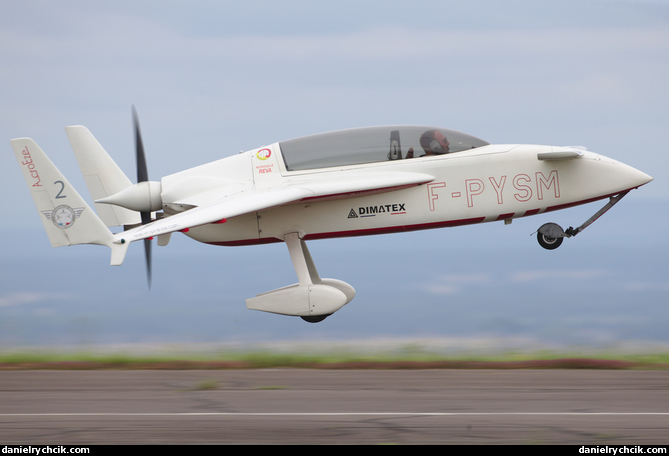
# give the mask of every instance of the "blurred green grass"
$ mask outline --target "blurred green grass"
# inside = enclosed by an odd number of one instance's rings
[[[141,353],[130,351],[106,351],[84,350],[64,351],[36,349],[20,349],[0,350],[0,369],[183,369],[275,368],[280,367],[313,368],[342,368],[359,369],[382,368],[410,369],[431,368],[489,368],[493,369],[544,368],[613,369],[669,369],[669,351],[642,353],[619,353],[615,351],[594,351],[590,350],[560,351],[545,350],[531,351],[507,351],[495,353],[469,352],[445,354],[414,347],[405,347],[401,349],[386,351],[327,350],[302,352],[264,350],[217,350],[206,352],[182,352],[178,350],[149,353]]]

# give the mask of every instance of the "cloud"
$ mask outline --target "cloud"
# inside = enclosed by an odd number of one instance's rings
[[[499,286],[506,283],[526,283],[559,280],[561,284],[578,281],[584,281],[607,277],[612,274],[602,269],[548,269],[546,270],[522,271],[509,272],[496,277],[491,273],[451,274],[439,276],[432,283],[422,285],[429,293],[439,295],[450,295],[459,293],[469,289],[494,285]]]
[[[592,279],[604,277],[610,275],[606,271],[598,269],[586,269],[582,270],[576,269],[565,269],[561,270],[547,270],[525,271],[520,271],[509,274],[509,279],[514,282],[523,283],[558,279],[562,281],[590,280]]]
[[[476,273],[472,274],[449,274],[441,276],[431,283],[426,285],[425,289],[432,294],[441,295],[451,295],[461,292],[465,288],[472,285],[479,286],[490,284],[493,279],[487,274]]]
[[[431,294],[438,295],[451,295],[456,294],[460,292],[460,288],[452,284],[445,283],[443,284],[430,284],[425,287],[427,291]]]
[[[472,29],[443,28],[439,30],[404,26],[369,26],[347,31],[312,32],[306,35],[283,30],[270,33],[262,29],[250,28],[244,33],[227,35],[223,32],[201,35],[192,35],[150,18],[111,12],[69,11],[55,24],[57,31],[37,33],[32,29],[9,25],[0,35],[3,41],[15,43],[0,51],[0,56],[21,62],[58,63],[79,68],[95,62],[105,71],[118,71],[118,67],[136,70],[149,67],[159,71],[168,69],[154,66],[160,63],[174,70],[189,71],[185,63],[204,62],[217,66],[222,65],[229,70],[231,65],[248,64],[253,66],[239,68],[246,78],[262,70],[264,63],[313,66],[315,62],[355,62],[363,68],[383,62],[391,62],[396,68],[409,70],[429,66],[432,71],[467,72],[469,68],[479,72],[482,66],[502,66],[515,70],[495,77],[521,78],[528,66],[544,70],[558,78],[583,72],[582,66],[590,68],[603,60],[617,62],[621,53],[648,64],[666,66],[666,59],[650,58],[665,55],[669,50],[669,31],[664,27],[559,28],[535,29]],[[554,71],[557,65],[564,71]]]
[[[69,296],[63,293],[33,292],[29,291],[27,292],[18,292],[10,293],[4,296],[0,297],[0,308],[18,306],[53,300],[61,300],[65,299]]]
[[[636,282],[627,282],[621,284],[621,288],[626,291],[637,292],[649,292],[660,291],[669,292],[669,284],[665,283],[658,283],[650,282],[638,281]]]

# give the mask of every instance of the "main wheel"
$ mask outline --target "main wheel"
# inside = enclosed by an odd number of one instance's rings
[[[557,249],[562,243],[564,239],[563,237],[559,237],[553,238],[554,237],[549,237],[541,233],[537,233],[537,238],[539,243],[544,249],[551,250]]]
[[[317,323],[322,321],[330,315],[319,315],[317,316],[301,316],[302,319],[307,322],[312,323]]]

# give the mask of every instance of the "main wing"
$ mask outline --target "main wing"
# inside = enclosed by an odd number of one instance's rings
[[[390,173],[356,173],[345,179],[295,182],[281,187],[252,188],[233,193],[212,203],[194,208],[115,235],[115,242],[119,243],[132,242],[212,223],[219,223],[229,218],[278,206],[298,202],[303,200],[348,198],[362,193],[391,191],[433,181],[433,176],[420,173],[392,172]]]
[[[309,191],[297,188],[284,188],[286,189],[260,191],[250,190],[224,198],[211,204],[191,209],[118,234],[115,237],[117,242],[131,242],[187,229],[212,223],[217,223],[233,217],[271,207],[296,201],[311,195]]]

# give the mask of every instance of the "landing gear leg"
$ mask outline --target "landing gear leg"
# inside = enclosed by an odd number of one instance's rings
[[[565,237],[571,237],[575,236],[586,228],[614,206],[618,202],[629,192],[629,190],[610,198],[608,203],[585,222],[577,228],[570,227],[565,231],[558,225],[554,223],[547,223],[541,226],[537,233],[537,238],[540,245],[544,248],[550,250],[558,248],[562,243]]]
[[[267,292],[246,300],[246,304],[249,309],[292,316],[299,316],[308,322],[313,323],[319,322],[335,312],[352,300],[356,294],[352,286],[340,280],[320,277],[305,242],[301,239],[298,233],[294,232],[285,234],[284,239],[287,245],[298,279],[298,283]]]
[[[285,236],[285,241],[288,247],[292,262],[298,277],[299,285],[306,286],[323,283],[319,275],[310,253],[305,242],[299,237],[298,233],[290,233]],[[301,316],[302,319],[310,323],[317,323],[323,321],[328,315],[317,315],[315,316]]]

